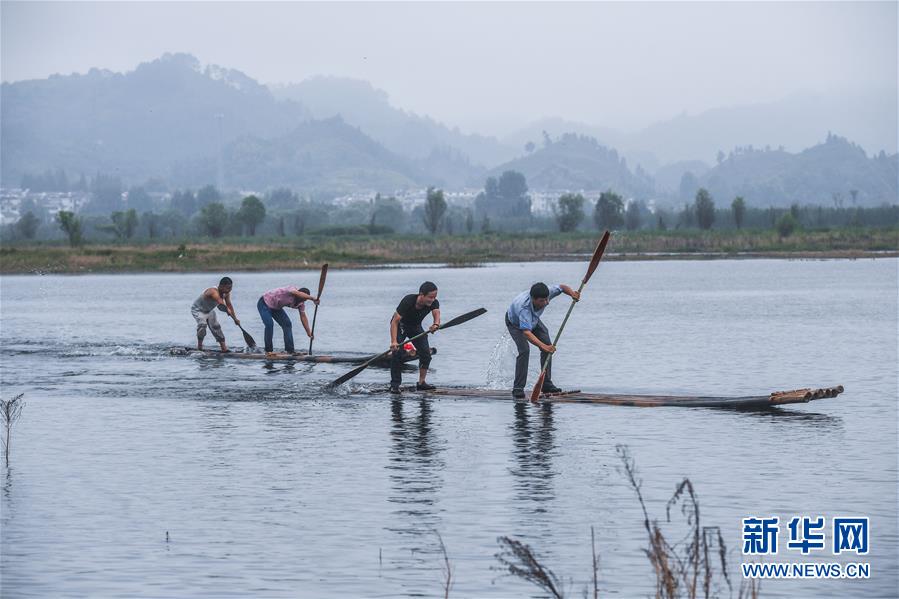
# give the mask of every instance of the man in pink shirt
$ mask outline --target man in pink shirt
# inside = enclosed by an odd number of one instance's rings
[[[291,321],[284,308],[291,308],[298,309],[301,322],[308,336],[312,339],[312,332],[305,311],[305,301],[312,301],[315,305],[319,305],[319,299],[312,296],[308,288],[297,288],[293,286],[287,286],[268,291],[261,296],[256,304],[265,328],[264,338],[266,354],[273,354],[273,335],[275,321],[283,330],[285,351],[289,353],[295,353]]]

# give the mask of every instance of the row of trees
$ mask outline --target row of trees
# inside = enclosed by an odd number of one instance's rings
[[[73,184],[70,182],[68,177],[63,169],[59,168],[55,170],[47,170],[41,174],[27,174],[23,175],[20,185],[22,189],[28,189],[35,192],[56,192],[79,191],[88,191],[88,183],[84,174],[82,173],[79,180]]]
[[[196,221],[202,232],[211,237],[216,238],[221,237],[227,233],[247,234],[255,237],[257,227],[265,220],[266,208],[262,201],[253,194],[244,198],[238,210],[230,211],[220,202],[213,202],[203,205],[196,217]]]
[[[226,235],[255,235],[260,224],[267,221],[274,224],[272,233],[283,237],[290,233],[296,234],[391,233],[410,217],[431,234],[446,233],[451,234],[464,230],[471,234],[475,229],[474,210],[449,206],[442,190],[429,187],[424,205],[415,209],[409,216],[395,198],[378,195],[368,203],[366,215],[363,206],[351,206],[343,209],[342,214],[351,218],[343,225],[333,225],[329,215],[334,206],[319,203],[301,202],[297,209],[269,214],[264,203],[254,195],[244,198],[238,210],[230,210],[220,202],[212,202],[202,207],[191,220],[194,231],[200,235],[216,238]],[[109,234],[119,241],[130,241],[141,230],[146,238],[152,239],[166,235],[173,236],[175,232],[188,233],[183,215],[173,208],[161,213],[145,212],[141,215],[134,209],[112,212],[107,220],[97,223],[97,217],[77,215],[70,211],[60,211],[55,218],[55,224],[67,237],[73,247],[84,242],[86,229]],[[16,236],[23,239],[33,239],[42,221],[30,211],[24,214],[14,226]],[[489,219],[485,218],[481,224],[481,231],[489,231]]]
[[[424,205],[407,214],[395,199],[379,197],[366,204],[339,208],[325,204],[305,202],[295,211],[270,213],[259,199],[251,196],[234,211],[219,203],[208,204],[189,221],[172,209],[161,213],[145,212],[139,215],[136,210],[117,211],[105,218],[62,211],[55,216],[52,227],[65,234],[72,246],[101,234],[110,234],[117,240],[177,238],[194,235],[216,238],[228,235],[256,235],[264,224],[264,234],[282,237],[297,235],[385,234],[403,230],[431,234],[489,233],[493,230],[489,216],[477,220],[474,210],[448,204],[442,191],[431,188]],[[696,228],[701,214],[704,223],[714,222],[718,228],[736,228],[736,223],[756,229],[776,229],[784,238],[800,227],[812,229],[867,226],[878,227],[899,225],[899,205],[872,208],[836,209],[828,207],[795,205],[790,208],[746,208],[744,202],[734,201],[729,209],[714,209],[703,196],[679,211],[660,209],[651,212],[639,201],[626,202],[619,195],[610,191],[603,194],[593,207],[593,223],[598,229],[656,230]],[[557,230],[569,233],[584,225],[586,200],[579,194],[565,194],[559,198],[554,218],[534,217],[531,231]],[[14,224],[3,228],[4,239],[34,239],[39,229],[43,232],[42,238],[52,237],[52,229],[29,210]]]
[[[59,169],[35,175],[27,174],[23,176],[21,183],[22,188],[35,192],[83,192],[91,195],[81,211],[85,214],[99,215],[134,208],[137,212],[154,211],[160,207],[150,192],[164,189],[164,184],[157,180],[148,181],[147,185],[126,187],[120,177],[97,172],[90,180],[82,174],[77,182],[71,184],[64,170]],[[170,206],[187,217],[192,217],[208,204],[224,201],[223,194],[212,184],[200,188],[195,192],[189,189],[175,191],[170,198]],[[293,193],[288,190],[277,190],[283,193]]]
[[[799,226],[815,228],[854,226],[899,226],[899,206],[884,206],[876,208],[834,208],[819,206],[801,206],[794,204],[789,210],[772,208],[748,208],[743,197],[734,198],[727,209],[718,209],[707,189],[699,188],[692,203],[686,203],[680,211],[674,211],[661,208],[651,212],[643,202],[636,200],[626,202],[622,196],[610,190],[602,193],[594,204],[593,219],[597,229],[625,229],[632,231],[643,229],[667,230],[668,228],[709,230],[714,227],[742,229],[745,225],[755,228],[777,228],[783,237],[789,235]],[[563,194],[553,208],[559,232],[572,232],[582,226],[586,218],[584,207],[587,202],[581,194]]]
[[[595,205],[594,218],[597,228],[604,229],[619,229],[624,226],[629,230],[637,230],[645,225],[650,212],[642,202],[634,200],[626,204],[623,198],[610,190],[601,194]],[[687,204],[678,219],[677,226],[691,227],[696,226],[703,230],[709,230],[716,220],[716,211],[714,201],[706,189],[699,189],[692,204]],[[737,228],[741,228],[745,209],[745,201],[739,197],[734,200],[732,207]],[[666,229],[668,225],[659,210],[657,224],[659,229]],[[560,230],[574,230],[563,228],[560,220]]]
[[[176,190],[171,199],[161,212],[151,209],[141,212],[137,206],[154,204],[142,188],[132,188],[127,194],[129,209],[117,209],[100,216],[86,212],[55,217],[57,226],[76,244],[101,232],[122,241],[134,238],[181,237],[194,234],[216,238],[228,235],[256,235],[258,230],[270,235],[339,234],[353,233],[372,234],[397,232],[445,234],[491,232],[495,225],[502,231],[574,231],[588,226],[587,200],[579,193],[565,193],[554,203],[552,216],[533,215],[526,179],[519,173],[507,170],[499,177],[490,177],[470,208],[448,203],[442,190],[428,187],[424,204],[408,213],[396,198],[377,195],[370,200],[338,205],[329,202],[301,199],[296,192],[286,188],[272,190],[261,199],[253,194],[242,199],[238,207],[229,208],[220,192],[211,184],[198,190]],[[693,199],[679,210],[656,208],[652,210],[641,200],[629,200],[609,189],[601,194],[592,207],[592,222],[598,229],[654,229],[767,228],[777,227],[788,233],[797,226],[816,228],[835,226],[896,226],[899,206],[870,209],[855,208],[793,207],[786,216],[784,210],[749,208],[742,197],[733,198],[728,208],[718,208],[709,191],[700,187]],[[3,232],[5,238],[34,239],[39,232],[47,239],[48,225],[34,214],[41,214],[33,200],[25,199],[20,207],[21,219]],[[98,194],[106,187],[120,195],[120,181],[99,174],[90,183]]]
[[[499,178],[493,177],[487,178],[484,190],[476,196],[474,205],[476,213],[481,217],[485,216],[495,219],[526,219],[531,217],[531,200],[528,194],[528,187],[525,176],[519,172],[510,170],[502,173]]]
[[[214,202],[204,205],[195,218],[195,222],[200,232],[210,237],[217,238],[229,233],[255,235],[257,226],[265,220],[266,208],[260,199],[252,195],[243,199],[239,209],[230,212],[222,203]],[[146,212],[139,216],[134,208],[123,211],[116,211],[110,214],[109,223],[101,223],[95,226],[96,230],[112,234],[117,240],[126,241],[133,238],[141,224],[145,227],[148,237],[152,239],[160,236],[164,228],[174,228],[173,223],[180,219],[181,215],[174,211],[161,214]],[[84,240],[84,218],[70,211],[59,211],[56,216],[56,222],[73,247],[81,244]],[[41,222],[30,210],[22,216],[15,226],[18,234],[25,239],[33,239]]]

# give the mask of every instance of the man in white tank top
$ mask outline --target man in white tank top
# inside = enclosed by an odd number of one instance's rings
[[[240,321],[236,316],[234,309],[231,303],[232,280],[228,277],[223,277],[217,287],[207,288],[193,303],[191,307],[191,313],[197,324],[197,349],[202,351],[207,328],[212,332],[213,336],[220,345],[222,353],[229,351],[227,347],[222,329],[216,318],[215,310],[218,309],[227,313],[233,318],[235,323],[239,325]]]

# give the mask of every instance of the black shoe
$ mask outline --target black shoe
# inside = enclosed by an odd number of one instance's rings
[[[436,389],[436,387],[432,385],[425,382],[426,383],[420,383],[420,382],[416,384],[416,389],[419,391],[431,391]]]
[[[389,389],[389,394],[400,395],[401,391],[399,385],[391,385]]]
[[[516,389],[512,389],[512,394],[513,398],[518,399],[523,399],[525,398],[525,394],[523,390]]]
[[[544,384],[542,391],[542,393],[548,394],[552,394],[561,393],[563,390],[555,385],[550,383],[551,384]]]

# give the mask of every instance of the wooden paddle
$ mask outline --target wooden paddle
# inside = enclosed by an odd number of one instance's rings
[[[602,257],[610,237],[610,233],[607,229],[602,237],[597,246],[594,252],[586,273],[578,289],[578,295],[582,291],[596,269]],[[530,399],[533,402],[537,402],[543,389],[547,368],[552,358],[552,354],[548,354],[543,364],[541,372],[532,392]],[[557,346],[560,337],[577,301],[573,299],[555,337],[553,342],[553,346]]]
[[[328,272],[328,262],[322,265],[318,290],[318,293],[315,299],[320,299]],[[312,355],[312,348],[314,337],[314,333],[317,316],[318,304],[315,304],[314,314],[310,337],[308,354]]]
[[[252,336],[246,331],[245,331],[241,325],[237,324],[235,319],[235,323],[239,328],[243,334],[244,339],[247,344],[249,348],[253,349],[257,347],[256,343]]]
[[[386,352],[376,355],[358,367],[348,372],[327,385],[328,389],[344,383],[353,378],[364,370],[374,362],[387,356],[392,352],[388,349]],[[443,330],[466,322],[483,314],[487,311],[485,308],[480,308],[456,317],[440,325],[437,330]],[[431,333],[427,330],[413,337],[408,339],[409,342]]]

